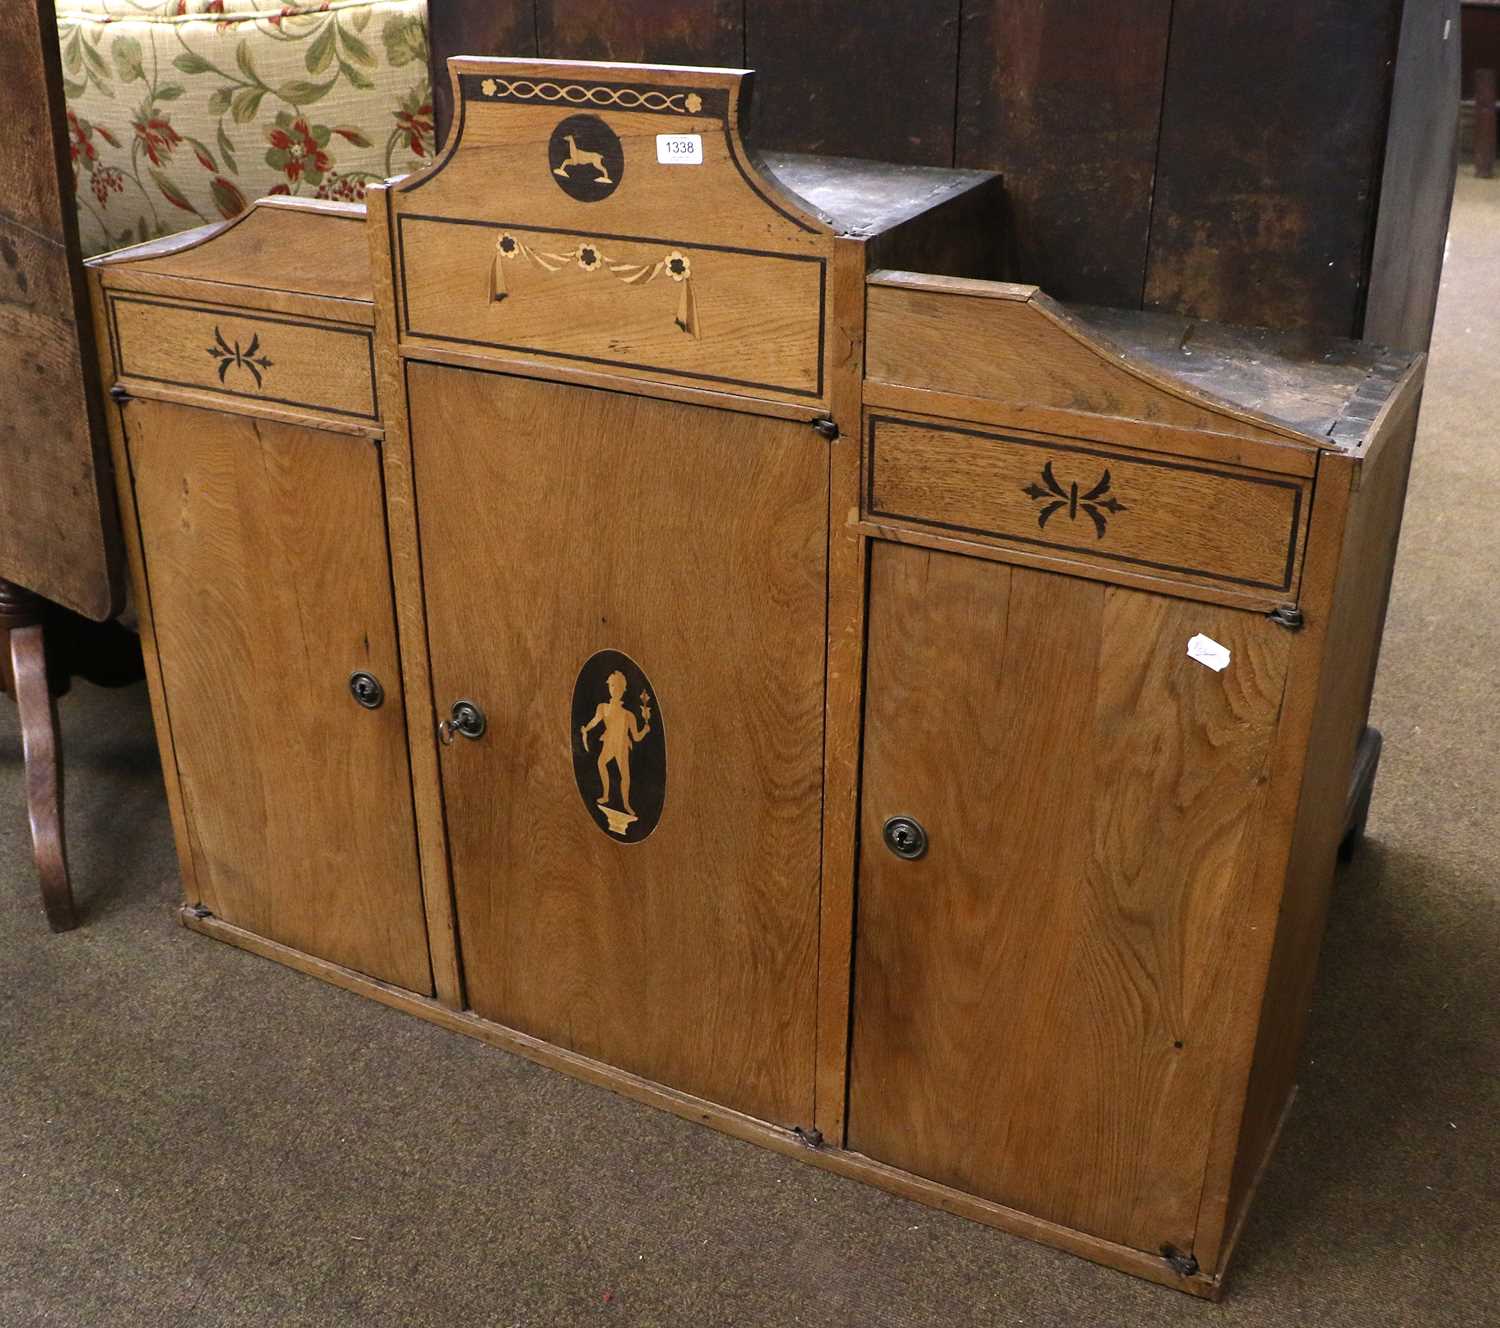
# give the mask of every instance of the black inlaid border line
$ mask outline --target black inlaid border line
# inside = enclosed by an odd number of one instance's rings
[[[828,257],[814,254],[793,254],[656,237],[600,232],[586,232],[579,229],[416,214],[399,214],[397,219],[396,238],[400,271],[399,295],[403,336],[409,338],[494,349],[694,380],[775,392],[786,395],[821,400],[825,393],[825,365]],[[816,354],[816,386],[812,390],[753,380],[746,380],[670,367],[585,355],[487,339],[462,337],[414,329],[410,317],[404,226],[409,221],[570,236],[585,235],[596,240],[680,248],[696,252],[716,252],[799,263],[812,263],[818,266],[818,342]]]
[[[116,376],[268,404],[292,406],[327,415],[380,422],[379,402],[372,329],[265,315],[257,311],[238,308],[197,305],[130,295],[111,294],[109,298],[110,329]],[[309,401],[234,390],[225,386],[154,376],[124,367],[123,342],[119,332],[117,306],[129,303],[247,321],[296,327],[336,335],[356,337],[364,340],[368,358],[371,410],[367,412],[343,410]]]
[[[1291,480],[1241,474],[1207,467],[1142,457],[1081,446],[1048,442],[885,415],[869,416],[865,509],[870,515],[937,529],[987,537],[1040,548],[1084,554],[1106,560],[1256,589],[1286,592],[1291,588],[1296,562],[1304,485]],[[1100,459],[1205,475],[1230,481],[1291,490],[1293,499],[1287,555],[1283,580],[1278,583],[1235,577],[1222,573],[1135,557],[1084,545],[1075,545],[889,511],[875,505],[875,488],[877,457],[876,426],[880,423],[1024,446],[1048,451],[1074,453]]]

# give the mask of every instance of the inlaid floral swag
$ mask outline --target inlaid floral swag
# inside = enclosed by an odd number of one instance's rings
[[[509,293],[505,276],[505,263],[518,259],[527,261],[552,274],[572,265],[586,273],[603,270],[627,285],[643,286],[665,275],[680,287],[675,323],[680,330],[696,339],[701,336],[695,296],[692,287],[691,259],[676,249],[654,262],[641,263],[622,260],[604,253],[596,241],[583,241],[570,250],[559,252],[537,249],[505,231],[497,239],[490,274],[490,300],[495,304],[506,299]]]
[[[259,0],[62,0],[58,20],[82,243],[89,254],[236,215],[256,196],[281,194],[362,200],[367,183],[420,168],[434,150],[425,0],[320,0],[295,4]]]

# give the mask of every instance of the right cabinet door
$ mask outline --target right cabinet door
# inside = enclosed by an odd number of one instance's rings
[[[872,553],[848,1147],[852,1150],[1034,1215],[1132,1247],[1192,1249],[1232,988],[1225,962],[1233,952],[1283,687],[1290,634],[1257,614],[914,547],[875,543]],[[923,857],[903,859],[884,840],[888,819],[914,817],[929,838]],[[1187,642],[1201,632],[1230,650],[1230,665],[1220,673],[1188,657]]]

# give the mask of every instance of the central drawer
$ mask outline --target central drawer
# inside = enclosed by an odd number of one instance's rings
[[[493,350],[632,376],[664,375],[737,391],[749,390],[806,400],[824,397],[823,348],[826,260],[817,254],[764,251],[609,232],[572,233],[549,228],[404,214],[397,220],[401,259],[398,291],[404,340]]]
[[[961,535],[983,542],[1054,551],[1069,557],[1193,581],[1288,596],[1296,593],[1312,480],[1015,431],[1003,433],[876,414],[868,418],[863,515],[872,522]]]

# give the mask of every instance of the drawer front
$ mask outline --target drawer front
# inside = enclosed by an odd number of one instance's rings
[[[401,327],[404,340],[495,351],[639,377],[667,376],[733,391],[815,400],[824,397],[823,330],[827,261],[819,255],[768,252],[637,236],[575,234],[506,224],[406,215],[399,217]]]
[[[368,328],[302,320],[261,312],[186,303],[117,293],[109,299],[117,376],[212,392],[216,394],[364,420],[377,420],[372,333]]]
[[[864,515],[869,519],[1061,554],[1126,569],[1284,596],[1294,595],[1310,501],[1311,480],[1134,452],[1086,442],[996,433],[885,416],[872,416],[868,426]]]

